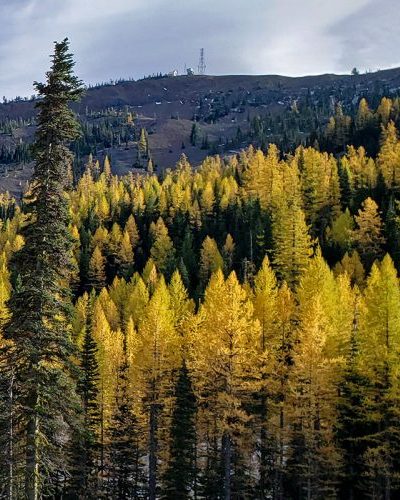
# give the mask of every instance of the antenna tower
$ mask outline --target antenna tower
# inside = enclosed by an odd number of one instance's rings
[[[204,75],[206,67],[204,55],[204,48],[201,48],[200,51],[200,55],[198,67],[198,74],[200,75]]]

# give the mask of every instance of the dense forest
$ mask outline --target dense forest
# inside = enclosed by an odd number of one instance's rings
[[[0,361],[0,497],[11,499],[65,498],[166,499],[394,499],[400,496],[400,287],[397,272],[400,265],[400,149],[393,102],[387,99],[375,115],[362,100],[356,128],[346,129],[340,109],[330,124],[331,138],[339,137],[337,152],[321,143],[311,147],[301,146],[286,155],[271,143],[265,151],[251,146],[234,157],[209,157],[197,168],[192,168],[184,154],[176,166],[159,177],[149,172],[117,178],[108,159],[101,164],[91,156],[80,179],[73,184],[73,155],[68,146],[78,137],[80,127],[68,104],[80,96],[82,84],[73,74],[73,62],[66,40],[57,44],[45,84],[35,84],[39,93],[34,175],[29,190],[19,205],[5,193],[0,198],[0,315],[2,322]],[[354,144],[339,153],[344,140]],[[372,136],[378,147],[367,146]]]

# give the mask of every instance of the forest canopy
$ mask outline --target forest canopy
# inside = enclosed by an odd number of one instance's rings
[[[399,398],[400,296],[398,273],[400,262],[400,140],[389,110],[381,130],[377,154],[369,156],[362,145],[348,145],[341,155],[302,145],[289,154],[270,143],[264,151],[251,146],[237,155],[208,157],[195,169],[183,154],[177,164],[161,176],[151,172],[133,173],[120,178],[112,174],[112,161],[90,157],[82,177],[72,186],[72,154],[68,148],[80,129],[68,103],[79,96],[82,87],[72,72],[73,64],[66,40],[57,44],[46,84],[36,84],[40,94],[34,177],[22,204],[1,194],[0,263],[1,368],[0,421],[0,495],[5,498],[70,498],[261,499],[396,498],[400,493],[400,402]],[[366,110],[357,120],[370,119]]]

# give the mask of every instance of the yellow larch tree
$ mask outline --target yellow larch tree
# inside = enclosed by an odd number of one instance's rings
[[[400,384],[399,369],[400,347],[400,288],[396,270],[390,256],[386,255],[381,263],[375,263],[372,267],[364,294],[365,309],[360,319],[360,348],[363,361],[362,372],[372,381],[373,391],[371,398],[371,418],[375,432],[370,438],[370,447],[365,456],[368,482],[370,489],[377,498],[389,498],[391,490],[397,488],[399,484],[397,466],[400,456]]]
[[[192,332],[190,359],[189,367],[193,378],[195,390],[200,401],[207,405],[216,420],[216,429],[222,441],[223,466],[223,494],[230,499],[232,488],[231,480],[233,449],[239,454],[240,447],[251,444],[245,438],[249,436],[248,425],[251,417],[245,408],[252,388],[258,387],[258,372],[259,358],[257,346],[260,338],[260,326],[258,321],[253,318],[253,306],[233,271],[225,282],[221,269],[212,276],[205,293],[204,301],[200,309],[197,326]]]
[[[138,329],[138,344],[135,354],[134,366],[143,391],[144,397],[143,403],[147,413],[149,434],[148,441],[149,471],[149,498],[155,500],[158,480],[158,466],[160,447],[159,441],[165,433],[165,419],[170,407],[170,399],[169,395],[173,381],[172,374],[180,366],[181,360],[180,337],[174,328],[170,294],[162,276],[158,282],[145,310],[143,320]]]
[[[338,367],[342,361],[338,355],[336,348],[340,325],[338,313],[339,303],[337,285],[332,273],[318,251],[300,282],[297,292],[298,306],[298,324],[293,352],[293,367],[290,373],[290,410],[291,432],[290,455],[288,459],[289,469],[296,478],[293,483],[299,492],[310,499],[323,492],[325,499],[335,495],[340,456],[335,446],[333,431],[336,415],[335,399],[338,374]]]

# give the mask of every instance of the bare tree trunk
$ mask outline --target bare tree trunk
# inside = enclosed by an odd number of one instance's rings
[[[224,433],[222,440],[223,466],[224,464],[224,482],[223,480],[224,488],[224,500],[231,500],[231,473],[232,451],[232,446],[231,439],[228,433]]]
[[[38,456],[38,438],[39,420],[36,411],[37,401],[38,397],[37,392],[33,390],[29,398],[28,407],[34,409],[32,415],[29,416],[26,432],[26,459],[25,482],[25,495],[27,500],[38,500],[39,477]]]
[[[387,474],[385,478],[385,500],[390,500],[391,498],[391,483],[389,474]]]
[[[104,386],[102,380],[101,391],[101,395],[100,418],[100,471],[99,478],[97,482],[97,487],[102,491],[103,487],[104,465]]]
[[[265,492],[267,480],[266,475],[267,453],[266,447],[267,443],[267,432],[266,428],[267,420],[267,398],[263,389],[261,405],[261,417],[260,440],[260,490],[259,492],[260,496],[260,500],[265,500]]]
[[[14,472],[14,433],[13,410],[13,396],[14,374],[13,370],[10,378],[9,395],[9,425],[8,448],[8,465],[9,469],[8,478],[8,496],[9,500],[13,500]]]
[[[193,486],[194,500],[197,500],[198,496],[198,450],[197,429],[197,411],[195,414],[195,429],[194,450],[194,471]]]
[[[155,402],[150,403],[150,423],[149,446],[149,500],[156,500],[157,468],[157,405]]]

